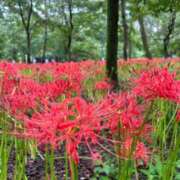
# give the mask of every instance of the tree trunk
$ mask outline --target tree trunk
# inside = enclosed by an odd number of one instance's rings
[[[126,17],[126,3],[125,5],[126,0],[121,0],[121,11],[122,17],[123,31],[123,37],[124,41],[123,48],[123,57],[126,61],[128,58],[128,27]]]
[[[128,40],[128,57],[131,58],[132,58],[132,42],[131,38],[132,34],[131,36],[132,32],[132,22],[129,27],[129,31]]]
[[[31,63],[31,36],[29,28],[26,30],[27,44],[27,62],[30,63]]]
[[[24,13],[26,11],[28,10],[24,10],[24,12],[23,11],[23,7],[21,3],[23,2],[19,1],[18,0],[19,12],[22,22],[22,24],[23,24],[26,35],[27,51],[26,49],[27,57],[27,62],[30,63],[31,63],[31,26],[30,28],[32,13],[33,9],[33,5],[32,0],[30,0],[30,3],[27,14],[27,18],[26,19]]]
[[[170,38],[174,30],[175,26],[176,15],[176,11],[171,9],[170,13],[171,12],[170,22],[169,20],[169,22],[167,32],[163,40],[164,46],[164,57],[167,58],[171,56],[171,54],[170,54],[168,49],[169,47],[170,42]]]
[[[17,49],[14,47],[12,50],[12,56],[13,60],[15,60],[16,62],[17,58]]]
[[[71,54],[72,38],[74,26],[73,23],[73,14],[72,9],[73,3],[72,1],[74,0],[64,0],[64,4],[66,5],[62,6],[63,10],[63,12],[65,23],[67,27],[67,38],[64,49],[65,51],[65,53],[66,59],[71,60]],[[68,9],[68,14],[67,16],[67,11]],[[67,8],[66,7],[67,4]]]
[[[46,57],[47,46],[48,36],[48,17],[47,4],[47,0],[44,0],[45,12],[45,17],[44,32],[44,37],[43,50],[43,54],[42,55],[44,61]]]
[[[71,60],[71,52],[72,38],[73,28],[74,28],[73,24],[73,20],[72,7],[72,0],[68,0],[68,4],[69,16],[69,27],[68,42],[67,46],[68,52],[68,59]]]
[[[128,42],[129,46],[128,51],[128,57],[131,58],[132,58],[132,42],[130,37],[129,36]]]
[[[141,36],[144,50],[145,54],[146,57],[150,59],[152,59],[152,55],[149,48],[148,40],[144,24],[144,17],[141,15],[138,16],[138,21],[139,23]]]
[[[118,20],[119,4],[119,0],[107,0],[107,44],[106,57],[107,61],[106,65],[107,75],[110,79],[112,84],[114,87],[115,89],[118,85],[118,81],[117,68],[117,58],[118,40]]]

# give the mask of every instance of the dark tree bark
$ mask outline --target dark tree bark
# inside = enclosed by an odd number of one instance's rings
[[[131,58],[132,58],[132,42],[130,37],[129,35],[128,42],[129,47],[128,50],[128,57]]]
[[[44,0],[45,12],[45,17],[44,32],[44,36],[43,51],[43,55],[42,53],[43,61],[46,57],[47,46],[48,36],[48,15],[47,4],[47,0]]]
[[[139,14],[138,19],[139,24],[140,28],[140,30],[142,41],[145,54],[146,57],[150,59],[152,59],[152,55],[149,48],[148,40],[145,27],[144,24],[144,19],[143,15]]]
[[[71,52],[72,38],[73,28],[74,28],[73,24],[73,20],[72,7],[72,0],[68,0],[68,4],[69,16],[69,26],[68,41],[67,47],[68,49],[68,57],[70,61],[71,59]]]
[[[30,63],[31,63],[31,34],[27,28],[26,32],[27,36],[27,62]]]
[[[15,46],[12,50],[12,56],[13,60],[17,60],[17,54],[18,52]]]
[[[65,23],[67,27],[67,40],[66,42],[68,43],[65,43],[65,53],[68,60],[71,60],[71,51],[72,43],[73,31],[74,27],[73,22],[73,14],[72,10],[73,6],[73,0],[65,0],[65,2],[64,0],[65,4],[67,4],[67,9],[66,8],[66,7],[63,7],[63,11]],[[68,16],[66,13],[67,10],[68,8]]]
[[[18,1],[19,8],[19,12],[21,17],[22,23],[24,27],[26,33],[27,49],[27,62],[30,63],[31,63],[31,25],[30,27],[31,20],[33,9],[33,5],[32,0],[30,0],[30,4],[27,6],[29,6],[27,11],[27,18],[25,18],[24,11],[23,12],[22,2],[20,1]]]
[[[170,8],[171,17],[170,15],[170,20],[168,25],[167,32],[165,35],[164,40],[163,38],[164,50],[164,57],[167,58],[171,56],[171,54],[169,52],[168,47],[169,49],[170,39],[175,27],[176,15],[176,11],[171,9]]]
[[[128,57],[131,58],[132,56],[132,42],[131,35],[132,37],[132,32],[133,26],[132,28],[132,23],[130,23],[129,29],[128,42]]]
[[[124,41],[122,42],[124,42],[123,47],[123,57],[126,61],[128,58],[128,27],[126,17],[126,3],[125,5],[126,0],[121,0],[121,13],[122,17],[123,31],[123,37]]]
[[[117,68],[117,58],[118,40],[118,20],[119,4],[119,0],[107,0],[107,44],[106,57],[107,61],[106,65],[107,75],[110,79],[115,89],[118,85],[118,81]]]

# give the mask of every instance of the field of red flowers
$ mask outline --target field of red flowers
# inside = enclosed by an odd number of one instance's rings
[[[155,59],[151,60],[143,59],[132,59],[125,62],[120,60],[118,63],[118,72],[120,88],[119,92],[111,92],[111,86],[105,74],[105,62],[87,60],[82,62],[53,63],[41,64],[13,64],[2,61],[0,64],[0,141],[0,180],[13,179],[18,180],[37,179],[37,177],[28,176],[27,171],[27,165],[30,161],[34,162],[37,158],[41,159],[44,165],[43,173],[38,179],[46,179],[50,180],[61,179],[70,179],[74,180],[83,179],[100,179],[104,180],[109,179],[120,180],[137,179],[164,179],[162,180],[180,179],[180,111],[179,107],[180,101],[180,58],[166,60],[162,59]],[[91,170],[86,178],[82,172],[81,167],[84,162]],[[60,166],[55,165],[57,159],[62,162]],[[14,153],[14,158],[13,162],[10,161],[12,152]],[[11,165],[11,172],[8,170]]]

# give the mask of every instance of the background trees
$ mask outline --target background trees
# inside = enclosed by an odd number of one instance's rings
[[[73,60],[88,59],[104,59],[106,51],[107,0],[88,0],[84,1],[78,0],[40,0],[36,1],[32,0],[8,0],[0,2],[0,58],[2,59],[29,60],[38,57],[48,58],[49,57],[63,61],[71,59]],[[180,27],[180,1],[176,0],[161,0],[157,1],[151,0],[147,1],[141,0],[120,0],[119,5],[118,42],[118,58],[139,57],[145,56],[149,58],[154,57],[159,57],[180,56],[180,35],[179,31]]]

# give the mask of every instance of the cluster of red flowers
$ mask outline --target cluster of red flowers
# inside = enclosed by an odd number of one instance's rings
[[[121,144],[119,150],[118,155],[123,158],[128,158],[133,157],[138,160],[142,160],[146,163],[147,163],[149,151],[144,142],[148,143],[151,142],[151,138],[152,126],[149,124],[145,122],[143,115],[145,109],[142,105],[137,103],[137,97],[132,94],[129,91],[128,93],[124,92],[126,93],[115,94],[109,95],[106,99],[102,100],[101,104],[98,106],[105,110],[100,112],[105,116],[102,117],[106,118],[106,120],[105,127],[111,131],[111,138],[116,138],[116,141],[120,141]],[[136,148],[132,149],[134,145]],[[141,157],[140,154],[140,150],[141,152]]]
[[[180,80],[177,80],[175,79],[176,75],[175,73],[170,73],[167,68],[161,69],[157,68],[159,69],[153,69],[149,71],[143,72],[140,78],[135,80],[135,85],[134,92],[136,95],[144,97],[146,100],[150,99],[154,99],[158,97],[161,98],[165,98],[169,100],[176,101],[174,102],[180,103]]]
[[[97,82],[95,85],[96,90],[107,90],[111,89],[111,85],[106,81],[105,80],[103,81]]]
[[[180,81],[176,79],[175,73],[171,73],[165,68],[152,69],[142,73],[138,79],[134,80],[135,86],[131,91],[118,94],[109,94],[103,99],[95,103],[88,102],[81,96],[83,89],[83,81],[90,76],[93,70],[93,66],[98,66],[91,61],[86,62],[74,63],[35,65],[15,65],[8,63],[0,63],[0,106],[22,123],[23,130],[16,129],[11,133],[21,137],[34,139],[40,144],[50,144],[55,148],[64,143],[68,154],[78,163],[79,158],[78,153],[78,147],[82,142],[88,147],[92,156],[97,157],[95,152],[91,149],[91,145],[99,144],[99,138],[103,136],[103,131],[108,130],[110,137],[105,138],[120,145],[117,155],[123,158],[127,158],[131,156],[137,160],[142,160],[146,163],[148,161],[149,151],[147,146],[151,141],[151,134],[153,127],[144,120],[145,105],[137,101],[139,96],[149,101],[153,100],[156,98],[162,98],[170,100],[180,104]],[[99,90],[108,90],[110,86],[108,82],[101,80],[94,86]],[[96,70],[98,74],[104,72],[101,70]],[[179,111],[176,118],[179,122]],[[87,69],[91,70],[88,75]],[[102,68],[104,63],[100,63]],[[27,73],[30,68],[30,74]],[[131,146],[135,146],[134,150]]]

